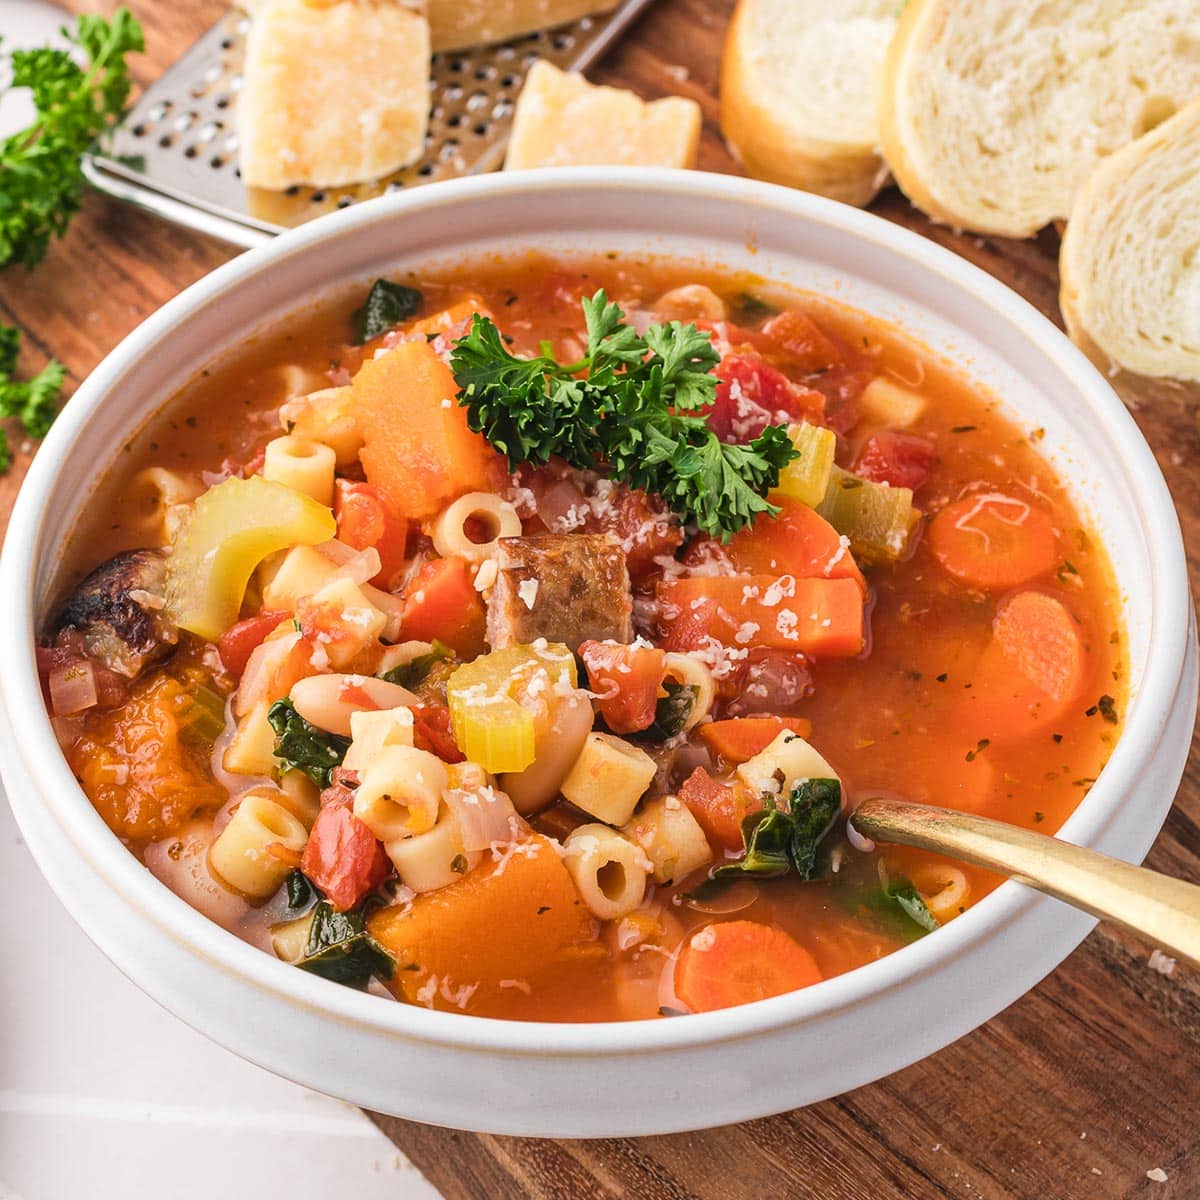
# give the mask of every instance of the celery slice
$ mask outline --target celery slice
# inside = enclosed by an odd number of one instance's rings
[[[871,562],[894,561],[903,554],[910,534],[921,514],[912,506],[912,490],[865,480],[834,465],[828,489],[817,510],[840,533],[849,537],[851,549],[856,558]]]
[[[493,773],[522,771],[534,762],[536,730],[563,683],[574,689],[577,679],[575,658],[566,646],[558,643],[540,643],[530,646],[517,645],[494,651],[456,669],[447,682],[447,697],[455,738],[466,758]]]
[[[834,465],[836,435],[832,430],[804,422],[789,426],[789,435],[799,455],[780,472],[779,482],[775,491],[811,508],[816,508],[826,494]]]

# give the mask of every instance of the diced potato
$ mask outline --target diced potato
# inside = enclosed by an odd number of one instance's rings
[[[918,393],[882,376],[872,380],[862,392],[859,401],[863,417],[869,421],[893,428],[909,428],[918,421],[923,414],[927,405],[926,399]]]
[[[269,706],[268,702],[261,702],[239,721],[233,737],[223,756],[222,765],[229,773],[262,776],[270,776],[276,765],[274,751],[276,738],[267,716]]]
[[[378,641],[387,627],[387,616],[373,605],[360,586],[347,577],[340,577],[327,584],[311,597],[302,597],[297,606],[297,613],[306,634],[311,637],[310,629],[315,628],[318,642],[325,649],[334,668],[340,670],[348,666],[368,646]]]
[[[668,884],[684,878],[712,861],[712,851],[702,829],[688,808],[675,796],[663,796],[650,801],[622,828],[625,835],[640,846],[652,864],[654,880],[660,884]]]
[[[806,779],[824,778],[839,779],[837,773],[817,750],[798,734],[784,730],[765,749],[737,768],[735,775],[757,795],[789,796],[796,784]]]
[[[588,735],[582,750],[561,786],[562,793],[572,804],[603,822],[616,826],[625,825],[656,773],[656,764],[642,749],[612,734],[592,732]]]
[[[413,746],[413,715],[411,709],[405,706],[381,711],[359,711],[351,714],[350,719],[352,741],[342,765],[347,769],[362,773],[387,745]]]
[[[287,552],[262,590],[263,605],[268,609],[280,611],[293,611],[300,598],[314,594],[338,577],[339,569],[333,561],[312,546],[296,546]]]

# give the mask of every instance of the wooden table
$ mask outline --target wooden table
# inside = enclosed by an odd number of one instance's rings
[[[644,1199],[818,1197],[828,1200],[883,1200],[887,1197],[1058,1200],[1143,1196],[1200,1198],[1200,978],[1180,966],[1169,979],[1147,968],[1147,947],[1103,924],[1063,966],[1005,1013],[944,1051],[887,1079],[810,1108],[747,1124],[688,1135],[575,1143],[477,1136],[379,1117],[380,1125],[450,1199],[625,1197]],[[0,318],[26,331],[22,366],[36,370],[50,353],[66,363],[73,388],[126,333],[178,291],[233,255],[234,250],[93,194],[65,238],[32,275],[14,267],[0,275]],[[600,81],[631,86],[646,97],[678,92],[698,100],[706,118],[700,166],[711,171],[737,171],[719,136],[716,92],[721,39],[733,0],[660,0],[591,76]],[[1117,384],[1157,455],[1179,507],[1195,581],[1200,581],[1200,438],[1196,390],[1129,379]],[[958,235],[932,225],[890,189],[872,209],[957,251],[1004,281],[1057,322],[1056,237],[1051,231],[1028,243]],[[179,4],[133,0],[150,48],[134,65],[138,84],[150,83],[223,9],[215,0]],[[1148,859],[1151,867],[1200,880],[1200,739],[1196,741],[1179,799]],[[26,446],[0,484],[0,513],[5,519],[31,454]],[[1147,1179],[1151,1168],[1166,1170],[1167,1183]]]

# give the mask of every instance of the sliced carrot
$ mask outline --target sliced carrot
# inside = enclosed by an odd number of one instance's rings
[[[702,767],[698,767],[681,786],[679,797],[701,827],[707,839],[716,847],[735,851],[743,848],[742,821],[749,812],[762,808],[762,802],[745,787],[717,780]]]
[[[777,996],[821,981],[823,975],[813,956],[789,935],[782,930],[753,921],[740,920],[711,924],[691,935],[680,952],[675,971],[675,990],[679,1000],[693,1012],[707,1012]]]
[[[936,559],[949,574],[968,585],[988,590],[1003,590],[1021,586],[1049,572],[1056,562],[1056,536],[1050,517],[1027,502],[999,493],[985,493],[967,497],[944,508],[933,518],[928,531],[929,544]]]
[[[450,646],[460,658],[473,659],[485,650],[486,614],[481,597],[474,587],[472,573],[464,558],[451,556],[427,562],[405,590],[401,629],[402,639],[432,642],[436,639]]]
[[[866,585],[860,570],[842,537],[820,514],[796,500],[780,496],[774,500],[780,507],[779,515],[760,514],[751,526],[743,527],[723,549],[738,572],[750,574],[788,575],[831,579],[854,578],[865,593]]]
[[[864,631],[863,593],[855,580],[756,575],[706,576],[660,582],[657,591],[664,634],[663,645],[670,650],[696,649],[710,638],[730,647],[759,647],[797,651],[817,658],[854,656],[862,650]]]
[[[352,408],[365,440],[359,456],[369,482],[383,490],[398,517],[420,520],[433,515],[448,501],[470,491],[489,489],[503,471],[502,460],[480,435],[469,431],[465,411],[456,404],[457,386],[449,368],[426,341],[403,342],[377,358],[367,360],[353,379]]]
[[[747,761],[763,750],[785,729],[807,738],[811,732],[811,722],[806,718],[768,715],[762,716],[736,718],[706,723],[698,727],[697,731],[710,750],[730,764],[739,764]]]

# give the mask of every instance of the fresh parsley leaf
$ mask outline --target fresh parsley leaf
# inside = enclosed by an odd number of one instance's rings
[[[416,657],[407,662],[384,673],[381,678],[388,682],[410,689],[415,688],[423,682],[435,666],[440,662],[455,659],[455,653],[452,648],[436,639],[431,643],[432,647],[430,652]]]
[[[581,470],[607,465],[613,478],[661,497],[674,514],[711,535],[726,539],[761,513],[779,511],[764,499],[796,452],[784,426],[770,426],[749,445],[723,444],[709,428],[703,412],[714,403],[719,382],[713,371],[720,358],[708,334],[679,321],[650,326],[642,336],[624,321],[624,312],[601,291],[582,302],[588,350],[580,361],[561,365],[546,350],[529,360],[511,354],[494,322],[476,313],[469,332],[454,344],[450,360],[469,425],[506,456],[511,469],[523,462],[540,465],[557,455]]]
[[[87,64],[81,67],[66,49],[45,48],[13,51],[11,88],[30,88],[37,114],[33,125],[0,141],[0,267],[19,261],[30,269],[41,260],[52,237],[61,236],[80,203],[84,182],[80,161],[83,153],[122,113],[131,87],[125,55],[145,48],[141,26],[127,9],[121,7],[109,21],[94,15],[79,16],[74,30],[63,29],[64,36],[83,52]]]
[[[36,375],[24,382],[9,378],[16,367],[21,333],[14,327],[0,324],[0,417],[14,417],[19,419],[25,432],[32,437],[39,438],[45,435],[57,414],[59,397],[65,377],[65,367],[53,359]],[[6,434],[0,429],[0,474],[11,466],[11,455]],[[0,193],[0,209],[2,209],[2,193]]]
[[[301,968],[335,982],[358,988],[364,988],[373,976],[385,981],[391,979],[396,970],[396,961],[386,949],[365,931],[365,906],[345,913],[337,912],[326,898],[316,905],[304,957],[296,964]]]
[[[672,680],[665,680],[662,686],[667,694],[657,700],[654,720],[650,727],[645,731],[645,735],[656,740],[662,740],[676,736],[682,732],[695,706],[700,690],[694,685],[678,683]]]
[[[341,764],[350,745],[350,739],[340,735],[329,733],[312,725],[299,714],[289,699],[274,702],[268,713],[268,719],[276,735],[275,755],[283,772],[294,769],[301,770],[322,788],[329,787],[332,771]]]
[[[374,281],[364,305],[354,313],[357,344],[362,344],[378,336],[411,317],[418,311],[423,299],[422,293],[418,290],[380,278]]]

